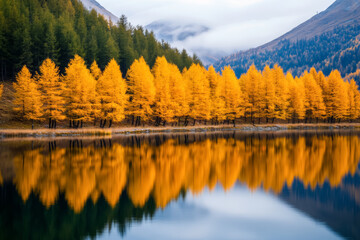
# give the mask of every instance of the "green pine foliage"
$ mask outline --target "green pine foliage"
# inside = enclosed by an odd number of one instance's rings
[[[118,23],[109,22],[96,12],[86,10],[78,0],[0,0],[0,80],[13,78],[24,64],[34,73],[44,59],[50,58],[60,67],[60,71],[63,72],[69,61],[76,53],[84,58],[89,67],[95,59],[102,70],[113,57],[120,65],[121,70],[124,76],[134,60],[142,55],[151,68],[157,56],[165,56],[169,62],[174,63],[181,69],[199,61],[197,57],[191,57],[185,52],[180,52],[166,43],[157,41],[153,33],[145,30],[141,27],[134,27],[129,24],[125,16],[121,17]]]

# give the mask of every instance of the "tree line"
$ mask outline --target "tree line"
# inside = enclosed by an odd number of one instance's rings
[[[59,67],[60,73],[64,72],[70,58],[77,54],[84,58],[89,67],[93,60],[96,60],[100,68],[104,69],[107,63],[114,58],[119,64],[124,77],[127,70],[135,59],[143,56],[150,66],[154,64],[157,56],[164,55],[171,62],[175,64],[181,69],[189,66],[194,62],[200,62],[196,56],[190,57],[185,50],[180,51],[171,47],[168,43],[157,41],[153,33],[146,30],[140,26],[133,27],[123,15],[117,23],[112,23],[94,10],[87,11],[79,0],[0,0],[0,80],[14,79],[17,72],[21,70],[22,66],[26,65],[33,74],[38,69],[44,59],[51,58]]]
[[[336,69],[327,77],[313,68],[310,72],[305,71],[301,77],[295,77],[289,72],[285,74],[279,65],[272,68],[266,66],[261,72],[253,66],[238,79],[231,67],[225,67],[220,75],[212,66],[207,70],[199,64],[194,64],[180,72],[177,66],[168,62],[165,57],[157,57],[152,70],[142,57],[133,62],[124,79],[119,66],[114,59],[109,62],[104,71],[100,70],[95,60],[89,70],[83,59],[77,55],[69,63],[63,75],[59,74],[59,68],[51,59],[46,59],[40,67],[38,72],[33,76],[25,65],[18,74],[14,85],[14,110],[24,119],[35,121],[48,119],[50,128],[56,128],[56,121],[69,120],[69,127],[77,128],[86,123],[99,121],[102,128],[115,122],[126,121],[136,126],[145,124],[186,126],[200,121],[204,124],[235,124],[239,120],[250,123],[274,123],[275,119],[290,122],[325,122],[332,123],[344,120],[353,121],[360,117],[360,93],[354,80],[344,81]]]

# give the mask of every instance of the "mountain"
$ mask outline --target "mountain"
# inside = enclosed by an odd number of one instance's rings
[[[313,17],[284,35],[264,45],[257,48],[239,52],[224,58],[214,64],[216,70],[221,70],[224,66],[228,65],[232,66],[238,76],[244,73],[253,63],[257,68],[262,69],[266,64],[270,65],[279,64],[286,71],[291,71],[296,75],[314,66],[328,75],[332,69],[339,69],[344,77],[354,77],[360,80],[359,76],[358,65],[360,61],[360,48],[359,44],[360,36],[360,0],[336,0],[329,8]]]
[[[98,1],[92,0],[80,0],[86,9],[90,10],[94,10],[93,9],[99,13],[100,14],[104,16],[104,18],[108,20],[109,18],[113,23],[117,23],[119,19],[119,18],[110,12],[97,2]]]

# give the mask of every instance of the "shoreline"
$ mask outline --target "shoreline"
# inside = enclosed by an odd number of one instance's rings
[[[229,125],[221,125],[217,126],[211,125],[202,125],[183,127],[155,127],[151,126],[141,127],[117,127],[105,129],[99,128],[91,128],[73,129],[65,128],[51,129],[45,128],[30,130],[32,129],[0,129],[0,139],[13,138],[28,138],[57,137],[79,137],[102,136],[112,137],[113,136],[136,134],[165,133],[174,133],[215,132],[228,131],[251,132],[268,132],[287,131],[291,130],[295,131],[312,130],[360,130],[360,123],[350,123],[328,124],[320,123],[322,124],[267,124],[253,125],[249,124],[237,125],[236,127]]]

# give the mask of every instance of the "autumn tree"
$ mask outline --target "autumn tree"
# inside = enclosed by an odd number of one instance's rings
[[[289,89],[289,103],[287,111],[288,117],[288,118],[292,118],[293,122],[295,122],[295,119],[302,120],[304,119],[305,115],[305,89],[303,81],[302,81],[298,78],[294,79],[291,73],[288,73],[286,77]]]
[[[106,67],[103,73],[97,82],[97,91],[99,95],[101,107],[101,112],[100,114],[102,119],[100,125],[101,127],[105,127],[106,121],[110,120],[109,127],[111,127],[113,121],[118,122],[122,121],[125,117],[125,107],[127,103],[128,98],[126,94],[127,87],[125,81],[122,77],[122,74],[119,66],[113,58]]]
[[[21,70],[16,77],[16,81],[13,85],[15,91],[14,98],[13,102],[15,106],[14,111],[19,112],[24,119],[32,121],[32,130],[34,127],[34,120],[40,120],[42,116],[42,111],[41,94],[35,81],[32,77],[31,74],[25,65]]]
[[[211,116],[210,113],[211,107],[210,109],[211,104],[210,99],[210,84],[206,76],[206,71],[203,67],[198,64],[193,64],[188,70],[183,73],[183,77],[186,82],[189,99],[189,106],[190,110],[189,113],[189,117],[193,118],[195,126],[196,120],[209,120]]]
[[[187,86],[180,71],[176,65],[174,64],[169,64],[170,73],[171,71],[169,82],[170,80],[169,87],[171,103],[171,107],[173,110],[173,118],[178,118],[178,123],[176,124],[180,125],[181,117],[183,117],[187,115],[189,111],[188,99],[186,94],[187,90]]]
[[[306,71],[305,72],[301,79],[303,82],[305,89],[305,103],[306,115],[306,119],[317,119],[315,120],[321,119],[325,117],[325,105],[323,101],[322,93],[322,89],[320,87],[316,82],[312,75]]]
[[[328,86],[326,94],[327,102],[326,110],[327,110],[328,115],[332,121],[338,120],[339,121],[347,117],[347,113],[349,104],[349,100],[348,98],[346,85],[341,76],[339,71],[335,70],[336,71],[332,71],[328,78]]]
[[[156,118],[156,123],[158,126],[162,120],[164,125],[168,122],[172,121],[174,115],[172,107],[170,92],[170,78],[171,74],[169,64],[165,57],[158,57],[152,69],[156,91],[155,98],[154,115]]]
[[[225,67],[222,72],[223,84],[224,84],[223,93],[224,100],[225,104],[225,110],[224,114],[228,120],[232,120],[235,127],[235,122],[236,118],[242,117],[244,113],[242,92],[237,78],[235,75],[234,71],[229,67]]]
[[[78,127],[80,121],[82,126],[84,121],[90,121],[92,118],[93,103],[95,103],[96,93],[96,82],[94,78],[86,67],[85,62],[79,55],[75,55],[74,59],[70,60],[69,64],[65,71],[64,81],[66,85],[65,98],[66,96],[66,112],[67,116],[70,121],[70,128],[73,122],[73,127]],[[75,121],[78,123],[75,126]]]
[[[225,86],[224,82],[224,78],[219,75],[215,70],[213,66],[210,66],[207,73],[207,78],[209,82],[210,86],[210,91],[211,109],[211,113],[210,113],[214,123],[217,124],[221,121],[225,120],[226,119],[225,114],[225,107],[224,90]]]
[[[246,74],[240,79],[240,83],[243,87],[244,98],[245,102],[245,117],[250,115],[251,120],[254,124],[255,118],[261,119],[262,113],[264,106],[264,89],[263,85],[262,76],[260,72],[256,68],[253,64]]]
[[[151,107],[154,101],[155,97],[156,90],[154,84],[154,78],[151,72],[149,67],[145,61],[143,57],[139,59],[134,61],[127,73],[129,92],[130,97],[128,107],[128,114],[133,116],[133,125],[135,119],[135,126],[140,125],[141,121],[147,121],[151,119],[153,111],[152,111]]]
[[[264,103],[264,113],[263,115],[266,119],[267,123],[269,119],[273,119],[276,117],[275,112],[275,102],[276,94],[275,83],[273,77],[272,71],[269,66],[266,66],[263,71],[262,73],[263,77],[262,80],[264,84],[263,86],[264,88],[264,93],[265,93],[263,97]]]
[[[91,63],[90,71],[92,75],[95,79],[96,80],[98,80],[100,77],[102,73],[96,61],[93,61],[92,65]]]
[[[286,117],[286,112],[288,101],[288,87],[286,83],[286,79],[283,70],[280,66],[277,65],[276,64],[272,70],[272,78],[274,82],[275,88],[275,96],[274,100],[275,106],[275,118],[280,119],[285,119]],[[274,117],[273,120],[274,122]]]
[[[59,73],[59,69],[54,62],[49,59],[45,59],[39,69],[40,70],[36,77],[37,77],[42,97],[41,100],[44,105],[43,110],[44,108],[44,116],[49,119],[49,128],[56,128],[56,120],[64,120],[65,118],[64,111],[65,113],[65,101],[63,97],[64,89],[64,85],[60,78]]]
[[[358,89],[358,86],[354,80],[352,79],[348,85],[348,89],[349,107],[349,119],[352,121],[358,119],[360,115],[360,93]]]

